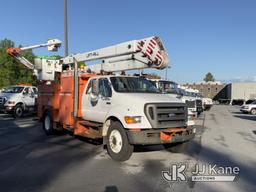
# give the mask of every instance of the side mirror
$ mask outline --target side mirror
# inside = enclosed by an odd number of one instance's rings
[[[30,95],[31,98],[34,98],[35,96],[36,95],[32,92]]]

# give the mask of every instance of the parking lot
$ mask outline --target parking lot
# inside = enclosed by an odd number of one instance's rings
[[[67,133],[55,136],[46,136],[41,128],[41,125],[34,117],[28,116],[22,119],[16,120],[5,114],[1,114],[0,119],[0,157],[1,161],[0,168],[0,191],[74,191],[192,191],[254,191],[256,187],[255,167],[256,163],[256,117],[246,114],[241,114],[236,106],[215,105],[210,111],[206,111],[200,116],[196,122],[197,126],[197,135],[185,153],[172,153],[167,151],[161,146],[137,146],[130,160],[122,163],[116,162],[110,159],[106,152],[98,142],[81,138],[77,138]],[[188,170],[193,170],[196,164],[215,164],[219,166],[236,166],[240,168],[240,173],[236,182],[168,182],[162,178],[162,171],[169,171],[171,163],[186,163],[188,166]]]

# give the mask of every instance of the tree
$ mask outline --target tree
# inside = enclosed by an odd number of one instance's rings
[[[6,49],[10,47],[15,47],[15,43],[12,41],[8,39],[3,39],[5,40],[0,40],[0,87],[2,87],[10,85],[18,84],[22,83],[35,84],[36,82],[33,76],[33,72],[29,69],[28,69],[6,53]],[[24,56],[30,61],[33,62],[34,58],[34,54],[30,51],[26,51],[21,54]]]
[[[202,80],[206,81],[204,82],[215,81],[215,79],[213,75],[209,72],[204,76],[206,77]]]

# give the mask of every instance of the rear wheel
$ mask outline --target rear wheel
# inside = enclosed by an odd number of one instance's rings
[[[110,127],[107,134],[107,149],[108,153],[113,160],[118,161],[124,161],[128,160],[131,156],[133,152],[134,148],[134,146],[129,143],[126,133],[121,123],[119,122],[113,122]]]
[[[164,144],[164,148],[168,151],[175,153],[180,153],[184,152],[188,149],[189,143],[190,142],[184,142],[182,143],[166,144]]]
[[[251,109],[251,113],[252,115],[256,115],[256,109]]]
[[[23,116],[24,112],[24,110],[22,104],[18,104],[14,107],[13,112],[13,117],[16,118],[21,118]]]
[[[44,116],[43,119],[43,128],[47,135],[50,135],[54,133],[53,124],[52,116],[51,112],[47,111]]]

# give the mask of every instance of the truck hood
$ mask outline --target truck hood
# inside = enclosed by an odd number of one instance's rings
[[[118,93],[118,96],[121,97],[123,102],[129,101],[135,103],[145,104],[146,103],[164,103],[171,102],[180,103],[184,103],[183,101],[175,97],[168,94],[161,94],[143,93]]]
[[[0,97],[5,98],[6,98],[8,102],[8,99],[10,101],[11,100],[15,101],[19,99],[21,96],[21,94],[19,93],[0,93]]]
[[[5,93],[1,92],[0,95],[0,97],[4,97],[9,98],[14,95],[17,95],[14,93]]]

